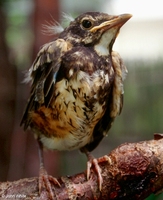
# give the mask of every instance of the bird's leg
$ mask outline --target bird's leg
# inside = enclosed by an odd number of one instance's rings
[[[98,179],[99,189],[101,192],[103,180],[101,173],[101,169],[96,158],[92,157],[94,156],[92,155],[91,154],[84,146],[81,150],[84,154],[85,153],[88,159],[87,164],[87,180],[89,180],[90,176],[90,171],[93,164],[95,169],[95,170],[97,174]]]
[[[51,183],[49,182],[53,182],[53,183],[58,185],[59,187],[60,185],[60,184],[57,179],[48,174],[44,166],[43,151],[43,146],[40,140],[38,138],[39,154],[40,165],[39,178],[39,193],[41,196],[42,188],[44,187],[46,188],[50,197],[50,199],[54,199],[54,194],[52,190]]]

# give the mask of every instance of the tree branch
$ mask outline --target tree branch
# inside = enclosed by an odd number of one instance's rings
[[[147,197],[152,193],[156,193],[160,192],[163,188],[163,136],[160,134],[156,134],[154,140],[146,141],[135,143],[126,143],[121,145],[114,150],[108,155],[98,158],[98,163],[102,170],[103,183],[101,193],[98,189],[98,182],[96,173],[92,167],[91,172],[91,178],[87,181],[85,172],[73,176],[67,177],[62,177],[57,180],[61,183],[61,188],[53,184],[53,188],[56,199],[62,200],[65,199],[101,199],[105,200],[106,199],[122,200],[124,199],[131,200],[137,199],[142,200]],[[39,197],[38,192],[38,177],[22,179],[17,181],[11,182],[5,182],[0,184],[0,197],[8,199],[43,199],[48,199],[46,190],[42,192],[41,197]]]

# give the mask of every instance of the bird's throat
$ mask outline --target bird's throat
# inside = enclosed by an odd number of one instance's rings
[[[109,46],[110,48],[110,44],[116,36],[117,32],[117,29],[115,28],[111,28],[113,29],[110,29],[104,32],[102,36],[101,37],[101,38],[98,43],[94,46],[94,50],[96,51],[98,55],[102,56],[106,56],[110,55],[111,50],[110,50]]]

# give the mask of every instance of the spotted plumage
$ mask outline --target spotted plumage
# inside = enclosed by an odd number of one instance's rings
[[[81,15],[71,22],[69,26],[62,31],[55,40],[43,46],[39,52],[32,66],[29,71],[28,80],[32,81],[30,97],[21,123],[25,129],[30,126],[34,133],[45,148],[57,150],[67,150],[80,149],[86,151],[92,151],[107,133],[111,126],[115,118],[121,111],[123,103],[123,83],[127,70],[122,61],[118,53],[112,51],[112,47],[117,36],[120,28],[132,15],[127,14],[118,16],[113,16],[102,13],[94,12],[90,12]]]

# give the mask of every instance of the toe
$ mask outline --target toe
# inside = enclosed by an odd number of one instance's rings
[[[97,173],[98,181],[99,189],[101,192],[103,180],[101,173],[101,169],[98,163],[98,160],[94,158],[90,160],[87,162],[87,180],[89,180],[90,176],[90,171],[92,166],[94,166],[95,172]]]
[[[44,169],[40,169],[39,182],[39,191],[40,197],[43,189],[44,188],[46,189],[51,200],[54,199],[54,193],[52,188],[52,184],[51,183],[58,185],[60,188],[60,184],[57,179],[47,174],[46,170]]]

